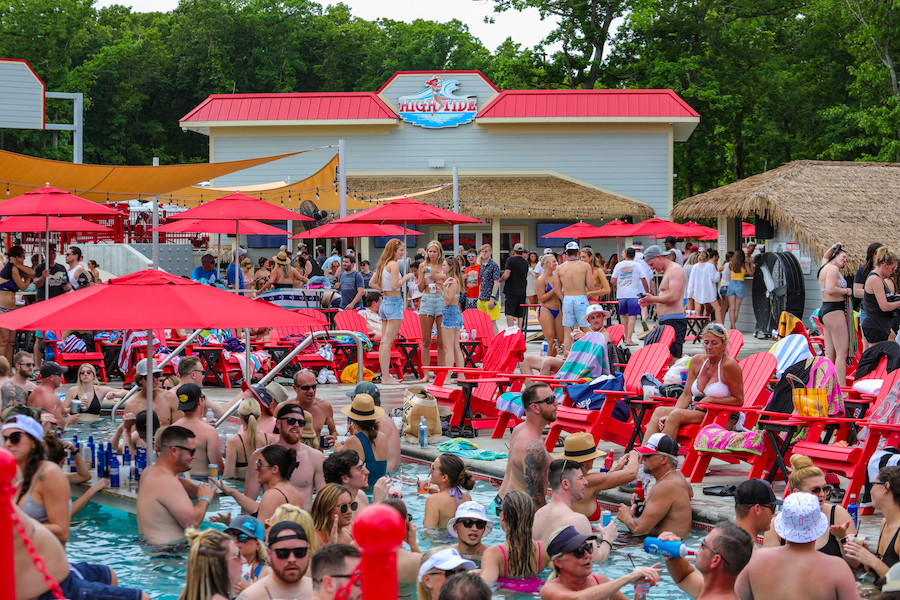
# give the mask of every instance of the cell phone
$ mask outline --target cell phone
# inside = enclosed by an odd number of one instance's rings
[[[647,293],[641,292],[638,293],[638,298],[643,298],[646,294]]]

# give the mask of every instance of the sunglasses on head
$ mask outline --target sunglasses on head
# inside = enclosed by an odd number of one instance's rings
[[[354,501],[350,503],[343,503],[338,506],[342,514],[346,514],[349,510],[355,512],[358,508],[358,501]]]
[[[486,523],[485,521],[470,519],[460,519],[456,522],[466,528],[470,528],[474,526],[479,530],[484,530],[486,527]]]
[[[196,448],[190,448],[178,445],[176,445],[172,447],[188,452],[192,458],[195,456],[196,452]]]
[[[304,391],[308,391],[312,389],[314,390],[317,389],[317,384],[314,384],[310,385],[303,385],[295,386],[299,389]]]
[[[291,426],[300,425],[305,427],[306,423],[305,419],[300,419],[292,417],[286,417],[279,419],[284,421]]]
[[[19,444],[22,439],[22,436],[25,435],[24,432],[14,432],[8,436],[4,435],[3,438],[5,443],[8,444],[15,445]]]
[[[586,554],[590,555],[593,551],[593,543],[587,541],[586,543],[572,551],[571,554],[577,559],[582,559]]]
[[[296,559],[303,559],[307,554],[309,549],[308,547],[297,547],[291,548],[270,549],[276,556],[280,560],[287,560],[292,553]]]

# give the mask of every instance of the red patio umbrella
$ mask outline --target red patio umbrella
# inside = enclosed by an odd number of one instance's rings
[[[424,202],[407,198],[401,198],[333,221],[333,223],[355,222],[360,223],[395,224],[403,224],[405,229],[407,223],[420,224],[472,224],[479,223],[483,221],[448,210],[437,207]]]
[[[601,228],[583,222],[579,222],[540,237],[547,239],[558,238],[566,238],[575,240],[590,239],[605,237]]]
[[[687,237],[699,239],[715,239],[709,236],[715,235],[716,238],[718,234],[716,229],[705,226],[695,222],[688,222],[681,225],[687,227],[693,230],[691,234]]]
[[[182,232],[224,234],[236,233],[247,235],[289,235],[291,232],[252,219],[234,221],[232,220],[211,219],[207,220],[178,220],[150,229],[151,232],[170,233]]]
[[[651,218],[636,224],[627,229],[623,237],[646,237],[661,238],[669,236],[682,237],[689,237],[691,232],[691,228],[686,228],[679,224],[666,220],[658,218]]]
[[[37,303],[0,315],[0,327],[15,330],[53,330],[57,329],[110,330],[136,329],[147,330],[148,356],[153,357],[153,328],[227,328],[287,326],[299,326],[303,327],[328,325],[326,318],[316,318],[283,309],[273,304],[253,300],[206,285],[156,270],[140,271]],[[148,391],[148,406],[152,406],[152,391]],[[151,430],[147,439],[153,439]]]
[[[79,197],[67,191],[52,187],[48,186],[28,191],[23,194],[0,203],[0,216],[34,216],[45,217],[45,254],[49,262],[49,216],[81,216],[86,215],[113,216],[122,214],[116,210]],[[49,298],[49,276],[45,281],[45,296]]]
[[[111,232],[113,229],[76,217],[49,217],[49,231],[62,232]],[[13,232],[41,232],[46,230],[48,224],[47,217],[35,216],[12,216],[0,220],[0,232],[8,233]]]
[[[246,219],[255,220],[285,220],[310,221],[314,219],[277,206],[259,198],[255,198],[242,193],[237,192],[173,215],[169,218],[176,220],[187,219],[199,219],[242,220]]]
[[[373,223],[362,223],[333,221],[329,223],[292,236],[291,239],[338,238],[352,238],[382,236],[403,236],[405,231],[407,235],[423,235],[423,232],[404,228],[397,225],[381,225]]]
[[[633,227],[633,225],[619,220],[613,220],[599,227],[599,231],[597,237],[602,238],[615,238],[628,237],[629,228]]]
[[[755,237],[755,225],[746,222],[742,222],[742,232],[741,234],[743,238],[751,238]],[[707,236],[701,237],[698,239],[709,240],[718,240],[718,230],[712,230]]]

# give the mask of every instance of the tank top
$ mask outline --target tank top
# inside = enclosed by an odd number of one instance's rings
[[[72,269],[66,271],[68,280],[73,289],[78,289],[78,282],[74,274],[81,266],[80,264],[76,264]]]
[[[885,312],[881,310],[876,296],[864,290],[862,305],[865,316],[862,325],[865,328],[886,331],[890,329],[892,321],[892,312]],[[885,295],[890,295],[890,292],[882,278]],[[878,274],[874,272],[870,272],[866,280],[873,276],[880,278]]]
[[[364,453],[364,460],[366,467],[369,471],[368,480],[370,486],[374,486],[377,481],[387,473],[387,460],[376,460],[374,454],[372,445],[369,439],[364,432],[358,432],[355,436],[359,441],[362,446]]]
[[[381,279],[381,284],[382,292],[390,292],[397,291],[392,288],[391,277],[390,273],[386,267],[384,267],[382,272]]]
[[[14,265],[11,260],[6,263],[0,271],[0,278],[8,280],[0,284],[0,291],[5,291],[14,292],[18,291],[18,287],[12,279],[12,272]]]
[[[739,281],[743,282],[745,277],[746,270],[743,266],[740,271],[741,272],[736,272],[732,270],[731,266],[729,264],[728,269],[730,273],[730,281]]]

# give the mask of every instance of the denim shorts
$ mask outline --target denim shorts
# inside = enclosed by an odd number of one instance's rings
[[[111,585],[111,572],[107,566],[86,563],[72,563],[70,567],[69,577],[59,583],[65,597],[71,600],[140,600],[142,591],[135,589]],[[53,600],[53,594],[49,591],[39,597],[39,600]]]
[[[734,280],[729,283],[729,286],[725,296],[734,296],[737,298],[741,299],[745,298],[746,290],[744,281],[734,281]]]
[[[454,329],[452,328],[461,329],[463,326],[462,314],[457,305],[448,305],[443,307],[443,318],[441,326],[443,328]]]
[[[402,320],[403,316],[403,304],[402,297],[398,296],[384,296],[379,311],[379,316],[384,320]]]
[[[419,313],[420,316],[428,315],[426,316],[440,317],[443,312],[444,304],[443,297],[439,294],[426,294],[422,296]]]

